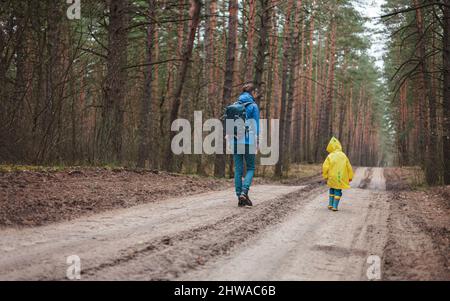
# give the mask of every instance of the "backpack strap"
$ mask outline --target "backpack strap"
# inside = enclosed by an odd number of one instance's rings
[[[236,103],[238,103],[242,105],[246,108],[248,106],[252,104],[252,102],[247,102],[245,103],[238,100]]]

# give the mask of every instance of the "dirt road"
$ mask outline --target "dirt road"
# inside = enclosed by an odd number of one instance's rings
[[[259,185],[252,187],[251,195],[256,206],[250,209],[238,208],[231,190],[212,192],[181,198],[176,198],[90,216],[67,222],[20,230],[10,229],[0,231],[0,280],[29,279],[66,279],[67,257],[74,254],[81,258],[82,280],[101,279],[118,280],[122,279],[143,280],[175,279],[196,280],[366,280],[367,261],[369,255],[382,256],[387,237],[387,220],[389,208],[382,169],[358,168],[351,190],[345,191],[339,213],[327,210],[327,192],[325,186],[314,184],[301,186]]]
[[[356,173],[353,189],[345,191],[340,212],[332,212],[326,209],[327,192],[321,193],[310,198],[301,203],[296,211],[287,218],[284,222],[267,229],[260,235],[248,241],[232,254],[221,259],[197,271],[184,275],[183,279],[204,280],[360,280],[367,280],[366,272],[368,267],[366,260],[371,255],[378,255],[381,259],[387,236],[387,229],[388,203],[386,202],[385,185],[382,169],[377,168],[372,170],[360,168]],[[370,190],[357,188],[368,180]]]

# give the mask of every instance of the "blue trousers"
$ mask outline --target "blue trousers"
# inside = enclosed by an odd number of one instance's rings
[[[333,208],[337,209],[338,206],[341,198],[342,196],[342,189],[338,189],[330,188],[329,193],[329,206],[333,207]]]
[[[234,175],[236,196],[237,194],[238,198],[242,193],[248,194],[254,176],[255,170],[255,165],[256,157],[255,153],[250,151],[251,147],[247,144],[245,147],[245,152],[242,154],[238,154],[236,150],[233,155],[235,171]],[[243,182],[242,180],[244,169],[244,161],[246,165],[246,174]]]

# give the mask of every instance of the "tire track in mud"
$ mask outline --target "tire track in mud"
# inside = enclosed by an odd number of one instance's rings
[[[309,197],[307,201],[283,219],[281,223],[268,227],[226,255],[213,260],[209,263],[179,277],[181,280],[248,281],[287,281],[310,280],[368,280],[366,273],[368,266],[366,259],[371,255],[376,255],[381,257],[387,236],[386,222],[388,214],[388,204],[383,184],[382,169],[374,168],[372,175],[364,167],[356,169],[353,189],[346,190],[339,212],[333,212],[327,209],[328,199],[327,191]],[[358,189],[361,180],[370,175],[369,189]]]
[[[236,220],[240,218],[247,218],[250,210],[236,207],[234,192],[230,189],[218,192],[208,192],[183,198],[175,198],[122,210],[115,210],[90,217],[82,218],[75,221],[28,229],[11,229],[2,231],[0,237],[0,279],[9,280],[44,280],[65,279],[67,267],[66,258],[71,255],[78,255],[82,262],[82,270],[87,270],[118,259],[118,263],[135,252],[148,246],[150,250],[154,245],[159,246],[161,241],[167,244],[167,237],[174,237],[191,229],[195,229],[209,225],[214,225],[230,216],[235,216]],[[268,202],[272,202],[278,197],[305,189],[308,185],[255,185],[251,191],[256,205],[254,209],[261,208]],[[217,239],[213,232],[211,240]],[[187,245],[185,249],[190,249],[191,245]],[[219,236],[224,235],[219,232]]]
[[[241,209],[247,210],[247,214],[236,214],[222,219],[213,224],[183,231],[171,236],[165,236],[145,242],[142,247],[132,247],[122,251],[120,256],[93,267],[82,270],[82,278],[87,280],[91,279],[102,280],[114,279],[143,280],[168,280],[175,279],[184,273],[204,264],[214,258],[227,253],[235,247],[256,234],[268,226],[282,222],[284,217],[298,207],[302,205],[301,200],[323,193],[324,188],[315,182],[300,190],[295,191],[249,209]]]
[[[445,228],[440,228],[432,225],[430,221],[423,216],[421,209],[423,204],[409,202],[407,196],[413,192],[391,191],[391,208],[388,220],[389,221],[388,228],[389,232],[388,241],[384,249],[383,265],[384,275],[383,280],[406,280],[433,281],[437,280],[446,281],[450,280],[450,274],[448,250],[445,247],[445,237],[447,237],[447,243],[450,232]],[[424,202],[424,200],[419,200],[419,202]]]

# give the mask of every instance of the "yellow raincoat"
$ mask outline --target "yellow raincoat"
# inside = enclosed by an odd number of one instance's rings
[[[349,182],[352,181],[353,176],[353,172],[352,167],[349,160],[345,154],[343,153],[341,143],[334,136],[330,141],[326,149],[329,154],[323,164],[323,178],[327,180],[327,184],[330,188],[339,189],[346,189],[350,188]]]

